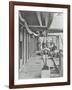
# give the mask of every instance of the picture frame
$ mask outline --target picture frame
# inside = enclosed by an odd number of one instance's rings
[[[59,4],[41,3],[26,2],[22,2],[10,1],[9,4],[9,87],[10,89],[15,88],[23,88],[38,87],[53,86],[70,85],[70,5]],[[33,56],[33,62],[26,64],[30,60],[26,58],[29,58],[29,52],[31,52],[30,54],[33,55],[34,51],[33,54],[31,51],[35,50],[39,50],[37,46],[37,43],[35,43],[39,38],[40,37],[46,37],[49,39],[42,39],[45,41],[52,39],[53,42],[55,40],[57,43],[57,47],[56,47],[59,52],[54,55],[54,51],[52,51],[51,52],[52,48],[49,48],[49,46],[47,43],[48,47],[46,46],[46,48],[42,49],[41,49],[42,47],[40,46],[40,53],[36,53],[41,55],[39,56],[38,54],[37,58],[38,62],[37,60],[36,64],[39,66],[32,65],[34,64],[34,60],[36,57]],[[60,51],[61,51],[63,56],[61,63],[63,62],[63,64],[59,64],[61,68],[60,71],[56,64],[54,60],[53,63],[53,65],[57,66],[56,67],[51,67],[53,66],[48,67],[49,66],[44,66],[46,63],[47,65],[46,57],[46,55],[48,59],[53,59],[57,60],[57,54],[59,54]],[[54,68],[57,73],[57,69],[59,72],[59,74],[61,70],[62,76],[55,76],[57,75],[61,75],[54,72],[55,74],[51,74],[51,73],[53,69]],[[44,65],[41,67],[40,67],[41,63],[39,62],[38,58],[43,58],[42,60],[44,60]],[[61,34],[63,36],[62,40],[63,42],[63,49],[62,47],[62,44],[59,44],[62,42],[58,42],[62,39],[58,39],[57,38],[57,37],[60,38]],[[41,74],[40,75],[39,77],[34,77],[33,74],[36,75],[37,75],[37,73]],[[32,43],[30,43],[29,44],[29,39],[27,39],[29,36],[26,35],[30,35],[30,41]],[[41,34],[46,36],[37,36]],[[45,53],[41,53],[44,49],[45,50],[47,50],[43,52]],[[36,68],[34,69],[38,71],[31,71],[33,70],[35,70],[32,68]],[[51,78],[51,75],[53,75],[54,78]],[[44,29],[45,30],[49,30],[44,32],[43,32]],[[29,45],[31,44],[30,49],[29,50]],[[40,71],[38,73],[39,68],[40,68],[41,72]],[[54,23],[52,27],[52,25],[53,21]],[[46,20],[50,20],[49,22]],[[39,45],[41,45],[41,41],[40,43]],[[26,65],[30,65],[30,67],[28,66]],[[60,60],[60,58],[58,57],[59,58],[58,60]],[[31,69],[28,68],[32,67]],[[52,18],[56,17],[55,18],[55,19]],[[59,24],[59,25],[57,24],[58,22]],[[48,25],[52,24],[51,25],[51,26]],[[37,31],[35,30],[39,31],[38,33]],[[40,31],[39,30],[43,30],[42,31]],[[31,40],[35,40],[33,41],[31,41]],[[34,45],[34,46],[31,45],[35,44]],[[35,46],[37,48],[34,48]],[[44,55],[45,57],[45,59],[44,59]],[[48,69],[49,67],[50,69],[50,70]],[[49,17],[50,19],[47,18]],[[63,22],[62,20],[63,17]],[[25,32],[26,29],[26,34]],[[23,41],[26,40],[25,42]],[[26,47],[26,52],[25,50]],[[55,24],[56,22],[56,26]],[[49,36],[48,34],[49,32]],[[50,53],[52,52],[52,54]],[[59,61],[58,63],[60,63]],[[38,66],[38,70],[37,68]],[[28,73],[27,71],[28,70]]]

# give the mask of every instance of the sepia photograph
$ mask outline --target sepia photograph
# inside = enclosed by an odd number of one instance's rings
[[[10,45],[10,50],[9,73],[9,87],[12,88],[18,88],[35,87],[52,86],[65,85],[69,85],[70,83],[70,6],[68,5],[50,4],[35,3],[21,2],[10,2],[9,5],[9,22],[10,36],[10,40],[9,47]]]

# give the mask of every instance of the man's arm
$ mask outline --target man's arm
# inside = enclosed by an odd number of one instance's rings
[[[33,34],[34,36],[38,36],[40,34],[37,34],[31,31],[27,24],[26,20],[23,18],[22,17],[20,13],[19,14],[20,19],[23,23],[24,22],[26,28],[29,34]]]

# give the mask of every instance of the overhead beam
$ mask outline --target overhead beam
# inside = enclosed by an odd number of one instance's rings
[[[40,31],[47,30],[47,33],[63,33],[63,29],[54,29],[56,28],[52,29],[48,29],[48,31],[46,26],[41,26],[33,25],[29,25],[29,28],[33,31],[39,30]],[[18,23],[23,26],[21,27],[26,27],[21,23]]]
[[[48,14],[46,14],[45,20],[45,24],[47,28],[48,20]]]
[[[47,30],[47,27],[46,26],[38,26],[38,25],[28,25],[29,26],[29,28],[46,28],[44,30],[46,30],[50,32],[50,31],[53,32],[54,31],[54,32],[63,32],[63,29],[56,29],[57,28],[49,29]],[[22,25],[22,27],[25,27],[25,25],[21,23],[18,24]],[[51,30],[49,31],[49,30]]]
[[[46,32],[49,33],[63,33],[63,30],[61,29],[50,29]]]
[[[37,16],[40,26],[42,26],[42,22],[40,12],[36,12]]]
[[[34,25],[28,25],[28,27],[42,27],[40,28],[45,27],[46,29],[46,26]],[[21,25],[24,27],[26,26],[22,23],[18,23]]]

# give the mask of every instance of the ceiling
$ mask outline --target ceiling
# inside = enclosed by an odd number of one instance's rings
[[[22,18],[26,20],[27,23],[30,28],[30,29],[34,30],[38,30],[39,28],[39,30],[41,29],[45,30],[43,29],[48,29],[53,30],[54,29],[59,30],[63,30],[63,13],[51,12],[46,12],[32,11],[19,11],[19,13],[21,13]],[[20,22],[20,23],[25,24],[20,20],[19,18]]]

